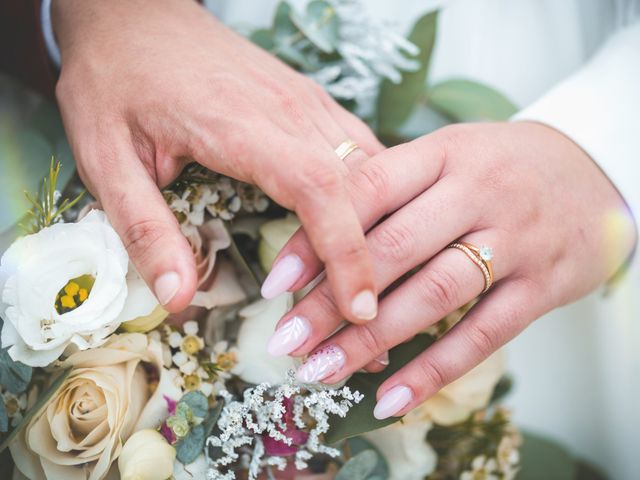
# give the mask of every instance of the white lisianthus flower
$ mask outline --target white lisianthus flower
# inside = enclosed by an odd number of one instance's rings
[[[169,444],[165,438],[156,430],[144,429],[134,433],[125,443],[118,459],[118,466],[121,480],[165,480],[171,477],[176,453],[175,448]]]
[[[297,368],[299,362],[288,356],[280,357],[272,357],[267,350],[267,340],[274,331],[277,323],[282,317],[293,305],[293,294],[286,293],[271,300],[260,300],[244,308],[238,315],[243,318],[243,322],[238,333],[237,350],[238,364],[236,368],[238,376],[244,381],[254,384],[268,383],[273,384],[279,384],[285,381],[288,370]]]
[[[2,331],[2,347],[10,347],[9,353],[13,359],[31,366],[46,366],[58,358],[70,344],[81,350],[101,345],[110,334],[123,322],[150,314],[159,305],[156,299],[129,263],[128,255],[122,242],[102,211],[93,210],[77,223],[67,223],[52,225],[35,234],[19,238],[0,259],[0,315],[4,320]]]

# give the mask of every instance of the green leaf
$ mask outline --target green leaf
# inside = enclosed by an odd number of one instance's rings
[[[210,410],[208,416],[202,424],[205,430],[205,437],[209,436],[215,427],[224,407],[225,403],[223,399],[219,398],[217,403],[214,408]]]
[[[31,380],[32,372],[32,368],[20,362],[13,361],[10,356],[7,349],[2,349],[0,352],[0,384],[12,393],[17,394],[24,392]]]
[[[392,134],[407,120],[418,103],[423,93],[436,36],[437,24],[437,12],[431,12],[418,20],[409,36],[409,40],[420,48],[420,53],[416,58],[420,61],[421,67],[417,71],[404,73],[401,84],[395,84],[388,80],[383,82],[378,99],[377,112],[378,127],[379,133],[387,135]]]
[[[187,436],[175,445],[176,451],[176,456],[179,461],[185,465],[193,462],[203,450],[204,448],[206,438],[205,433],[205,429],[203,425],[199,425],[192,428]]]
[[[302,15],[297,12],[292,10],[290,14],[290,19],[295,25],[305,36],[310,41],[319,49],[326,53],[333,53],[338,42],[339,21],[334,9],[329,3],[324,0],[314,0],[308,4],[305,13]]]
[[[349,380],[346,385],[355,391],[361,392],[365,396],[360,403],[352,407],[344,418],[335,416],[330,419],[331,428],[326,435],[327,444],[332,444],[338,441],[384,427],[396,422],[399,418],[393,417],[383,420],[376,420],[372,413],[376,403],[376,393],[379,387],[383,382],[430,346],[435,340],[431,335],[419,334],[410,341],[396,347],[390,351],[390,363],[383,372],[375,373],[356,373]]]
[[[291,21],[292,7],[285,1],[281,1],[278,5],[275,11],[272,30],[275,43],[286,43],[291,44],[301,37],[300,33],[296,25]]]
[[[187,404],[191,409],[194,417],[203,418],[207,417],[208,413],[208,401],[206,396],[201,392],[197,391],[193,391],[184,395],[179,402]]]
[[[275,44],[271,31],[266,29],[259,29],[252,32],[249,38],[251,42],[257,45],[266,50],[271,50],[274,48]]]
[[[339,471],[335,479],[338,480],[368,480],[374,471],[377,464],[379,456],[374,450],[364,450],[347,461]]]
[[[554,442],[526,432],[523,436],[524,441],[520,451],[521,461],[520,466],[520,470],[517,476],[517,480],[534,480],[543,479],[566,480],[574,480],[576,478],[576,461],[564,448]]]
[[[384,479],[388,479],[390,475],[389,467],[385,458],[377,447],[363,437],[354,437],[346,440],[350,454],[354,456],[366,450],[377,452],[377,463],[368,480],[372,480],[375,478]]]
[[[517,110],[514,104],[498,91],[486,85],[473,81],[461,79],[452,79],[435,85],[429,88],[426,96],[427,104],[432,108],[444,114],[456,122],[485,121],[503,121],[509,119]]]
[[[54,381],[38,398],[33,407],[26,412],[21,422],[0,445],[0,453],[11,444],[15,438],[28,423],[46,407],[49,401],[60,389],[73,369],[67,369],[60,373]]]
[[[4,402],[1,398],[0,400],[0,432],[5,434],[8,430],[9,426],[9,421],[8,416]]]

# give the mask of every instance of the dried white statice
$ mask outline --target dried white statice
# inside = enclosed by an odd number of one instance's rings
[[[392,25],[385,22],[376,22],[365,14],[366,8],[362,0],[328,0],[334,9],[339,21],[338,39],[336,48],[340,58],[335,61],[325,62],[319,70],[306,74],[324,87],[333,97],[339,100],[354,101],[356,105],[354,114],[367,119],[373,114],[374,105],[382,80],[387,79],[398,84],[402,79],[402,72],[417,71],[421,65],[419,61],[411,58],[419,53],[419,48],[396,32]]]
[[[221,393],[226,402],[217,424],[219,434],[208,437],[206,451],[209,467],[208,476],[209,480],[232,480],[236,478],[234,468],[240,466],[248,469],[248,480],[256,479],[265,467],[273,467],[283,471],[287,465],[287,460],[284,456],[269,455],[264,442],[270,439],[287,446],[294,445],[293,438],[286,434],[295,429],[298,433],[303,432],[304,443],[296,442],[295,447],[295,467],[300,470],[307,468],[307,461],[315,455],[321,453],[336,457],[340,455],[340,450],[322,444],[322,437],[329,429],[329,415],[336,415],[344,417],[353,405],[359,403],[363,397],[359,392],[353,392],[346,386],[339,389],[322,389],[315,391],[308,391],[295,384],[295,374],[290,371],[287,382],[273,388],[268,384],[262,384],[244,391],[242,401],[234,399],[230,393],[226,392]],[[223,454],[216,458],[210,458],[209,447],[218,447]]]

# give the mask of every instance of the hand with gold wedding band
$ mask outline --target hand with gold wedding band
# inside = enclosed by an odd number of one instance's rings
[[[281,320],[268,346],[272,355],[309,355],[297,374],[303,382],[336,383],[361,368],[380,371],[386,363],[385,353],[484,293],[466,316],[428,349],[389,378],[379,388],[375,417],[401,416],[485,359],[542,314],[588,293],[614,275],[632,250],[636,235],[634,222],[627,214],[623,199],[594,162],[575,144],[559,132],[537,123],[519,123],[453,125],[404,145],[391,148],[350,170],[348,185],[359,219],[367,232],[366,241],[373,260],[377,291],[384,292],[376,319],[362,325],[344,325],[327,283],[321,282]],[[305,271],[293,289],[302,288],[322,270],[322,264],[313,254],[302,232],[297,232],[280,254],[280,260],[292,254],[304,259]],[[297,328],[281,328],[292,321]],[[617,225],[615,233],[604,227]]]
[[[62,56],[62,66],[56,92],[66,130],[82,180],[102,205],[127,248],[132,262],[167,310],[175,313],[188,306],[196,290],[196,270],[191,249],[159,190],[177,176],[189,158],[215,171],[257,185],[275,201],[298,214],[317,257],[323,259],[337,305],[345,318],[357,323],[376,315],[377,302],[372,270],[363,232],[347,192],[348,167],[384,149],[366,125],[335,102],[320,86],[220,23],[197,2],[151,1],[94,2],[70,0],[52,2],[52,23]],[[292,257],[263,289],[266,296],[276,295],[301,273],[302,262]],[[335,152],[346,138],[353,138],[362,149]]]

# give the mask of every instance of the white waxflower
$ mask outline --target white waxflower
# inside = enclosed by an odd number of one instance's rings
[[[460,475],[460,480],[499,480],[499,476],[495,474],[497,467],[497,463],[495,459],[491,458],[487,459],[483,454],[474,458],[471,465],[471,469],[464,472]]]
[[[129,263],[128,255],[122,242],[102,211],[93,210],[77,223],[61,223],[45,228],[37,233],[20,238],[7,250],[0,261],[0,315],[4,320],[2,331],[2,347],[10,347],[9,353],[13,359],[31,366],[46,366],[59,357],[71,343],[81,350],[101,345],[110,334],[123,322],[150,314],[159,304]]]

